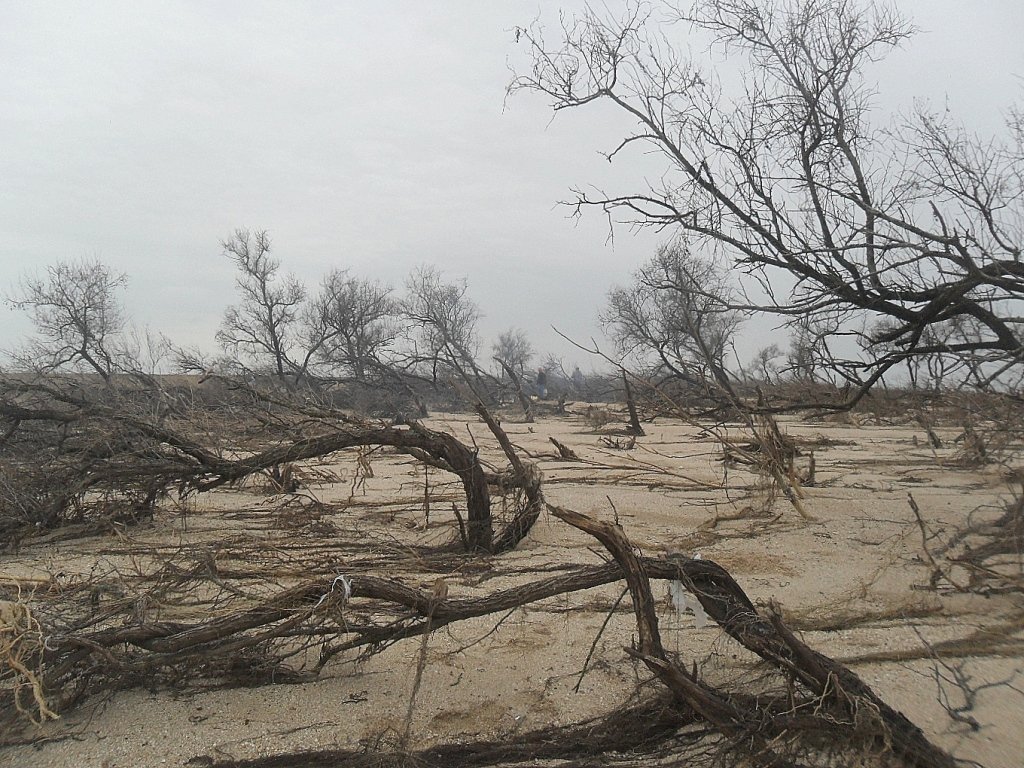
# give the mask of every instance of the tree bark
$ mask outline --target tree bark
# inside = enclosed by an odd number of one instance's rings
[[[629,415],[629,425],[628,430],[629,434],[636,436],[645,436],[645,432],[640,422],[627,373],[623,369],[622,376],[625,393],[626,402]]]

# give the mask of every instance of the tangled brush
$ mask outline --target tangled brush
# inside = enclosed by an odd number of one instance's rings
[[[27,604],[19,600],[1,600],[0,605],[0,678],[4,687],[11,692],[16,709],[37,724],[60,717],[47,705],[42,683],[42,653],[44,640],[41,626],[33,616]]]

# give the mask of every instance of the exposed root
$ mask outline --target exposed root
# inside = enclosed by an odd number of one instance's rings
[[[26,602],[3,600],[0,604],[0,683],[9,695],[14,708],[20,714],[37,724],[60,717],[51,709],[44,691],[43,679],[42,654],[44,643],[42,630]]]

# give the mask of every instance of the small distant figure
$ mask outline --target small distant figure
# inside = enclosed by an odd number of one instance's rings
[[[543,368],[539,368],[536,377],[536,385],[537,395],[539,399],[545,399],[547,396],[547,374]]]
[[[571,379],[573,386],[577,393],[582,393],[584,384],[584,377],[578,365],[575,366],[571,375]]]

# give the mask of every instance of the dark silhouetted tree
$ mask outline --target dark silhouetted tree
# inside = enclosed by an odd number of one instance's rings
[[[871,124],[872,90],[865,78],[866,68],[909,37],[913,30],[891,7],[848,0],[701,0],[655,13],[644,5],[631,5],[618,20],[590,12],[564,21],[561,42],[549,47],[538,27],[520,32],[531,58],[509,89],[542,93],[556,112],[584,108],[599,102],[624,115],[635,126],[607,154],[614,161],[632,149],[663,157],[664,170],[656,184],[613,192],[575,190],[575,210],[596,207],[618,222],[684,232],[694,250],[719,254],[760,284],[764,298],[747,303],[791,321],[822,316],[842,334],[817,339],[833,372],[851,386],[849,398],[831,407],[849,407],[889,370],[911,357],[940,355],[955,363],[978,386],[1018,387],[1024,362],[1024,260],[1024,157],[1020,114],[1011,114],[1009,139],[980,140],[943,115],[919,106],[897,131]],[[666,37],[686,28],[679,21],[711,39],[709,68],[687,61]],[[743,89],[728,99],[713,72],[715,58],[726,53],[740,68]],[[937,344],[926,330],[946,323],[951,331]],[[859,346],[843,338],[860,337]]]

